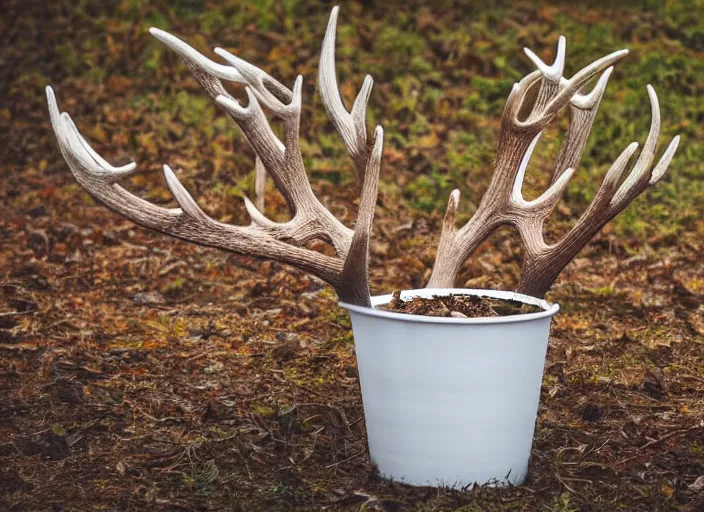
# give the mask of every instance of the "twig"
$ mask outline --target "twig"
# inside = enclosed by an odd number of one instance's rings
[[[673,431],[665,435],[658,439],[651,440],[642,446],[638,447],[638,450],[641,451],[656,445],[671,438],[686,434],[690,432],[696,430],[704,428],[698,425],[691,428]],[[616,463],[616,465],[620,465],[630,461],[640,456],[642,454],[637,454],[622,460]]]
[[[349,461],[357,457],[365,452],[365,450],[360,450],[360,451],[344,460],[325,466],[325,470],[336,466]]]

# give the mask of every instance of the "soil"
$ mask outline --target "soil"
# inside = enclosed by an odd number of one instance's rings
[[[436,295],[431,298],[415,297],[405,300],[400,298],[400,291],[395,291],[391,301],[387,304],[381,305],[377,309],[416,315],[441,317],[472,318],[506,316],[538,312],[543,310],[540,307],[508,299],[499,299],[485,296],[465,295],[456,295],[440,296]]]

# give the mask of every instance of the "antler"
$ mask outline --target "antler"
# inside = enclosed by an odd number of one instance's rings
[[[455,226],[460,195],[459,190],[454,190],[450,196],[442,227],[435,265],[428,286],[433,287],[452,287],[457,273],[462,264],[485,238],[501,225],[512,225],[518,230],[525,248],[524,264],[518,291],[539,297],[543,296],[563,269],[605,224],[619,213],[650,185],[660,180],[666,171],[679,143],[679,136],[674,138],[655,167],[651,172],[660,126],[660,115],[657,97],[652,87],[648,86],[652,115],[650,131],[640,156],[623,183],[619,184],[628,162],[637,149],[638,143],[630,144],[621,154],[608,172],[592,203],[569,232],[557,243],[548,245],[543,238],[543,225],[561,198],[580,160],[614,64],[628,53],[626,49],[612,53],[590,64],[568,80],[563,77],[566,41],[562,35],[559,40],[555,62],[549,67],[527,48],[526,53],[539,69],[515,84],[508,98],[502,118],[493,178],[473,217],[460,229]],[[570,112],[570,122],[567,135],[553,171],[551,186],[534,201],[525,201],[521,192],[526,168],[533,150],[543,130],[568,105]],[[588,95],[579,92],[587,82],[600,73],[600,79]]]
[[[319,70],[319,85],[321,97],[326,110],[336,129],[344,141],[347,149],[355,164],[358,178],[361,183],[364,179],[365,163],[369,157],[370,148],[367,144],[366,110],[373,83],[372,77],[367,75],[350,112],[346,110],[339,92],[336,75],[335,58],[335,48],[336,26],[339,8],[333,7],[321,51],[321,60]]]
[[[373,82],[367,75],[350,112],[344,105],[337,86],[334,53],[338,7],[333,8],[321,50],[318,87],[326,110],[353,160],[362,189],[356,229],[348,229],[325,208],[312,191],[305,170],[298,140],[302,102],[302,76],[297,78],[291,90],[260,69],[222,49],[214,49],[228,64],[215,63],[172,35],[154,28],[149,31],[181,56],[208,95],[237,122],[256,154],[256,208],[247,197],[244,204],[252,220],[251,226],[232,226],[215,221],[202,211],[166,164],[163,173],[180,208],[163,208],[141,200],[116,183],[136,170],[136,164],[113,167],[90,147],[66,113],[60,114],[52,89],[46,88],[51,120],[62,153],[80,184],[106,206],[139,224],[191,242],[290,264],[318,276],[333,286],[343,301],[364,305],[370,305],[367,271],[369,240],[378,190],[378,183],[384,131],[378,126],[370,146],[365,121],[367,104]],[[452,191],[444,218],[435,266],[428,286],[451,287],[462,263],[491,232],[504,223],[516,227],[526,248],[523,273],[518,290],[541,297],[567,263],[609,221],[643,191],[663,177],[680,141],[675,137],[656,166],[652,168],[660,125],[659,105],[653,88],[648,86],[653,118],[646,143],[627,177],[621,182],[626,166],[638,147],[635,142],[625,149],[610,169],[591,204],[574,226],[559,242],[551,245],[543,240],[543,224],[562,196],[579,162],[614,64],[628,53],[622,49],[592,63],[567,80],[563,76],[566,40],[560,36],[555,62],[549,67],[527,48],[526,53],[539,69],[515,84],[505,107],[500,130],[494,173],[487,191],[473,217],[462,228],[455,227],[460,191]],[[526,167],[543,130],[567,106],[570,111],[570,125],[548,189],[536,200],[526,202],[521,193]],[[286,201],[293,218],[286,223],[274,223],[263,214],[265,175],[269,174]],[[249,103],[245,107],[228,93],[220,80],[244,84]],[[336,257],[325,256],[304,246],[313,239],[327,240],[336,250]],[[274,134],[262,107],[284,122],[283,141]],[[580,93],[587,82],[601,73],[600,79],[589,94]]]
[[[52,88],[46,88],[52,125],[62,153],[77,180],[91,195],[114,211],[141,225],[190,242],[290,264],[319,277],[331,285],[344,302],[369,306],[370,300],[367,272],[369,239],[378,192],[378,181],[383,143],[383,129],[376,128],[372,147],[367,147],[364,114],[372,80],[367,79],[363,88],[364,106],[358,98],[352,115],[355,132],[351,139],[346,130],[349,124],[337,87],[336,80],[322,79],[334,72],[334,43],[337,12],[335,7],[331,16],[323,46],[320,69],[320,93],[331,119],[345,141],[363,181],[357,222],[354,230],[347,228],[326,209],[313,193],[305,171],[298,140],[301,110],[302,77],[298,76],[291,91],[260,69],[218,47],[215,52],[226,60],[228,65],[213,62],[179,39],[154,27],[150,32],[180,55],[209,96],[235,120],[257,155],[257,201],[262,205],[265,172],[269,173],[285,199],[293,217],[287,223],[276,223],[268,219],[245,197],[245,206],[252,220],[251,226],[234,226],[218,222],[204,213],[181,184],[168,166],[163,166],[167,183],[181,208],[163,208],[138,198],[116,183],[136,170],[134,163],[119,168],[113,167],[92,149],[78,131],[68,114],[59,112]],[[248,102],[245,108],[224,89],[221,80],[245,84]],[[321,239],[331,243],[337,254],[333,258],[304,247],[312,239]],[[274,134],[261,106],[283,120],[284,128],[283,142]]]

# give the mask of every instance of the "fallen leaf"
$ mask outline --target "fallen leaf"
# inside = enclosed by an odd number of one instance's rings
[[[690,489],[696,492],[701,492],[704,488],[704,475],[700,475],[694,482],[688,486],[689,488]]]

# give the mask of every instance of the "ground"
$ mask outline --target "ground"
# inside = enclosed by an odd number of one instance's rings
[[[70,1],[5,0],[0,21],[0,142],[4,152],[0,185],[0,510],[487,510],[631,511],[704,510],[704,278],[703,161],[704,28],[701,2],[643,2],[616,9],[604,3],[498,3],[490,8],[458,7],[439,1],[432,9],[414,1],[345,3],[341,11],[338,57],[343,96],[350,102],[366,71],[376,78],[369,117],[386,128],[386,143],[371,262],[373,292],[424,286],[432,265],[442,211],[453,186],[462,189],[462,221],[472,213],[489,179],[501,108],[513,83],[532,68],[520,49],[526,45],[549,60],[560,32],[568,37],[568,75],[605,53],[627,46],[632,54],[616,68],[581,168],[547,230],[556,239],[583,211],[613,159],[632,140],[644,141],[650,120],[645,85],[652,82],[660,97],[663,122],[661,145],[678,133],[684,138],[667,177],[616,219],[567,267],[547,297],[563,306],[553,323],[529,475],[525,486],[505,489],[477,488],[466,492],[410,487],[376,477],[368,457],[350,320],[326,285],[288,267],[196,247],[141,229],[96,204],[75,182],[58,151],[48,121],[42,88],[52,83],[62,109],[69,111],[97,150],[114,164],[135,160],[145,172],[128,181],[130,190],[158,203],[171,201],[158,168],[168,161],[207,212],[222,221],[246,224],[241,196],[253,193],[252,154],[236,128],[208,101],[182,65],[146,32],[153,25],[176,32],[205,53],[218,44],[261,66],[288,85],[298,73],[305,75],[302,147],[316,194],[350,226],[354,221],[356,195],[350,163],[314,92],[317,57],[330,4],[288,1]],[[512,288],[520,272],[521,250],[513,231],[498,232],[467,262],[458,279],[459,286]],[[528,194],[544,190],[565,120],[550,129],[528,172]],[[270,186],[267,215],[285,219],[283,203]]]

